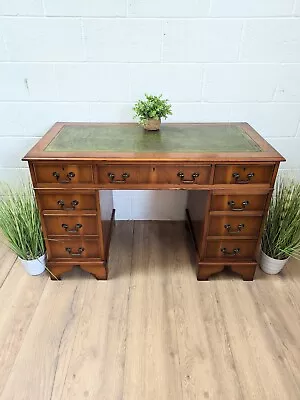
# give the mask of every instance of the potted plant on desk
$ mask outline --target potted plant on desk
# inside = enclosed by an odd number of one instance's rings
[[[163,99],[162,95],[156,96],[145,94],[146,100],[140,100],[135,104],[133,109],[135,113],[135,118],[138,119],[139,123],[144,126],[144,129],[148,131],[159,131],[161,123],[161,117],[166,119],[168,115],[172,115],[171,105],[169,103],[167,99]]]
[[[39,214],[32,187],[28,184],[25,184],[16,189],[14,189],[5,184],[1,184],[0,192],[3,197],[0,203],[0,230],[6,242],[11,249],[18,257],[28,274],[33,275],[38,275],[44,272],[45,268],[45,246],[41,226]]]
[[[268,214],[262,239],[261,269],[268,274],[278,274],[283,268],[291,255],[296,258],[300,258],[300,184],[289,178],[285,178],[279,177],[276,182],[274,192],[272,197]]]

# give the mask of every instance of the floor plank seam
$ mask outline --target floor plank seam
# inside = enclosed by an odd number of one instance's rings
[[[124,342],[125,348],[124,350],[125,354],[124,372],[123,375],[123,391],[122,389],[123,394],[122,398],[124,398],[125,377],[126,366],[127,362],[127,353],[128,347],[127,349],[128,332],[128,328],[129,326],[128,321],[130,308],[129,305],[130,305],[131,289],[133,265],[133,259],[134,243],[135,225],[135,221],[133,221],[132,224],[132,232],[131,249],[131,253],[130,272],[129,285],[127,297],[127,313],[126,320],[127,318],[125,337],[125,344]]]
[[[7,273],[0,286],[0,290],[1,289],[3,285],[4,285],[6,280],[10,274],[17,261],[17,255],[12,263],[11,267]]]
[[[173,274],[171,274],[171,279],[172,293],[173,305],[173,309],[174,319],[176,327],[175,331],[177,347],[178,358],[178,362],[180,377],[181,375],[181,362],[179,348],[179,344],[177,328],[177,322],[176,324],[177,318],[176,319],[175,301],[174,288],[173,279]],[[183,387],[182,376],[180,380],[181,393],[181,397],[183,400]]]
[[[5,390],[7,382],[9,382],[10,377],[14,367],[18,359],[20,353],[22,349],[30,328],[35,315],[39,306],[40,302],[40,299],[39,302],[37,302],[35,309],[32,315],[30,323],[29,323],[25,333],[23,339],[22,343],[16,355],[13,363],[10,370],[6,380],[6,384],[5,384],[1,393],[0,392],[0,397]],[[41,299],[47,285],[47,284],[49,278],[44,280],[45,282],[44,287],[41,293],[40,298]]]
[[[283,348],[285,348],[289,353],[290,351],[289,349],[279,335],[278,336],[277,334],[275,339],[277,339],[280,346],[280,354],[279,354],[285,362],[287,364],[289,371],[288,371],[292,377],[292,382],[293,380],[294,384],[298,391],[300,397],[300,388],[298,383],[293,373],[292,372],[292,367],[290,363],[290,358],[285,355]],[[260,314],[266,327],[269,328],[269,325],[272,325],[272,321],[271,321],[267,312],[266,307],[265,308],[265,312],[263,309],[260,302],[258,302],[258,307],[260,311]],[[272,340],[274,345],[274,349],[276,346],[276,341],[273,339],[272,334],[269,336],[269,340]],[[256,289],[258,295],[257,298],[261,298],[260,293],[259,294],[260,290],[257,286]],[[251,294],[253,293],[250,290]],[[288,296],[289,298],[289,293]]]
[[[241,397],[240,400],[245,399],[242,386],[240,380],[240,379],[236,365],[236,363],[234,355],[232,351],[232,349],[230,337],[228,331],[228,329],[224,315],[221,305],[220,297],[218,288],[216,288],[216,293],[218,296],[218,303],[220,311],[221,318],[223,323],[224,329],[226,333],[226,341],[228,345],[228,347],[232,360],[232,365],[233,365],[238,384],[239,389]]]
[[[72,344],[72,348],[70,352],[70,356],[64,379],[63,378],[63,382],[60,399],[62,399],[63,394],[66,381],[68,374],[70,364],[72,357],[75,342],[78,334],[78,330],[79,324],[80,323],[84,307],[84,299],[85,301],[87,291],[88,283],[86,283],[86,287],[84,292],[84,296],[80,313],[76,327],[76,331]],[[55,385],[56,371],[55,373],[51,390],[50,400],[52,400],[53,394],[54,386]],[[71,306],[73,305],[75,294],[78,288],[78,285],[74,293],[73,300]],[[61,345],[61,340],[62,340],[65,329],[64,330],[61,337],[60,343]],[[53,399],[53,400],[57,400],[58,399]],[[57,372],[57,367],[56,370]]]

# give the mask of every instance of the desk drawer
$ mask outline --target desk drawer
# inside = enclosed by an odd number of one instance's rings
[[[267,194],[255,194],[257,195],[249,194],[244,194],[238,195],[226,194],[224,195],[213,195],[212,197],[210,209],[212,211],[233,211],[238,213],[248,211],[260,211],[264,210],[267,198]]]
[[[211,165],[202,165],[182,166],[158,166],[154,168],[155,175],[155,179],[156,183],[161,184],[166,184],[189,185],[189,186],[196,185],[202,185],[209,184],[211,169]]]
[[[255,240],[208,240],[205,254],[205,258],[220,258],[241,259],[239,258],[248,259],[255,259],[255,253],[257,241]]]
[[[67,186],[68,184],[89,183],[93,183],[93,171],[91,165],[74,165],[44,164],[35,164],[34,167],[36,178],[38,183],[42,183],[55,184]]]
[[[109,165],[105,166],[98,166],[98,179],[100,184],[104,184],[108,186],[112,186],[121,187],[132,184],[145,184],[150,183],[151,179],[150,176],[151,168],[150,166],[118,165]]]
[[[209,225],[208,236],[232,236],[236,237],[241,236],[250,236],[257,237],[260,231],[262,217],[258,216],[245,216],[241,215],[237,216],[211,216]]]
[[[68,259],[74,259],[78,260],[88,258],[98,258],[101,256],[99,240],[95,239],[78,239],[72,238],[72,240],[48,240],[48,244],[50,251],[50,256],[51,260],[59,258]]]
[[[86,194],[80,194],[77,192],[71,193],[67,193],[63,191],[59,193],[50,193],[47,191],[38,191],[38,195],[40,206],[42,210],[52,210],[67,211],[90,210],[96,210],[96,196],[94,193]]]
[[[274,167],[273,165],[216,165],[215,171],[214,184],[238,184],[242,185],[249,184],[270,184],[272,178]]]
[[[86,235],[98,236],[97,221],[96,215],[75,215],[71,216],[67,214],[63,215],[51,214],[44,214],[44,222],[46,230],[48,236],[74,236]]]

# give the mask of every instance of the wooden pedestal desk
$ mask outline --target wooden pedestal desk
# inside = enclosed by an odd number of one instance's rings
[[[263,227],[263,220],[266,214],[279,165],[285,159],[275,150],[246,123],[218,124],[163,124],[159,133],[148,133],[135,124],[102,124],[56,123],[22,160],[28,161],[38,204],[40,210],[47,251],[47,266],[57,278],[77,265],[100,279],[108,279],[107,261],[114,214],[112,189],[148,190],[188,190],[187,211],[187,223],[194,241],[198,259],[197,280],[206,280],[212,275],[228,267],[242,276],[244,280],[252,280],[257,263],[256,259]]]

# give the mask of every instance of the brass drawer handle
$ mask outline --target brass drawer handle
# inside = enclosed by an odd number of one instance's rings
[[[233,211],[244,211],[247,205],[248,206],[250,204],[249,201],[245,200],[246,201],[243,201],[240,208],[235,207],[235,202],[233,201],[229,201],[228,204],[230,207],[232,212]]]
[[[110,183],[115,183],[119,184],[126,183],[126,179],[130,177],[130,174],[126,172],[125,172],[120,176],[124,179],[120,180],[115,180],[115,174],[111,173],[109,173],[107,174],[110,180]]]
[[[71,203],[71,208],[65,208],[65,204],[63,200],[59,200],[58,202],[57,200],[57,204],[62,207],[60,208],[66,211],[70,211],[75,210],[76,207],[79,203],[79,201],[75,200],[74,199]]]
[[[75,225],[74,229],[69,229],[69,228],[68,224],[64,224],[63,222],[62,226],[63,230],[64,228],[66,232],[71,233],[77,233],[79,230],[80,229],[82,228],[82,224],[78,223]]]
[[[240,254],[240,249],[238,248],[233,249],[233,251],[232,252],[228,252],[226,248],[221,248],[221,253],[222,251],[223,255],[230,256],[236,256],[239,252]]]
[[[191,184],[195,183],[195,179],[198,177],[199,177],[200,174],[196,172],[192,173],[191,177],[193,178],[190,180],[188,180],[184,179],[184,173],[182,172],[178,172],[177,175],[180,178],[181,182],[182,183],[187,184]]]
[[[241,223],[237,226],[237,230],[231,230],[231,228],[232,228],[230,224],[225,224],[224,227],[230,235],[231,234],[239,234],[245,226],[245,225]]]
[[[75,177],[75,173],[74,172],[70,172],[66,175],[66,179],[64,179],[60,180],[60,173],[56,172],[53,172],[53,176],[57,179],[57,182],[63,184],[67,184],[71,182],[71,179]]]
[[[232,175],[232,176],[235,180],[235,183],[240,184],[246,184],[250,182],[251,178],[253,178],[255,176],[254,172],[248,173],[247,175],[247,179],[245,180],[240,179],[240,174],[236,172],[235,171]]]
[[[79,250],[78,251],[77,253],[73,253],[72,250],[73,249],[68,247],[64,249],[72,256],[76,256],[75,257],[81,256],[84,250],[85,249],[81,247],[77,249]]]

